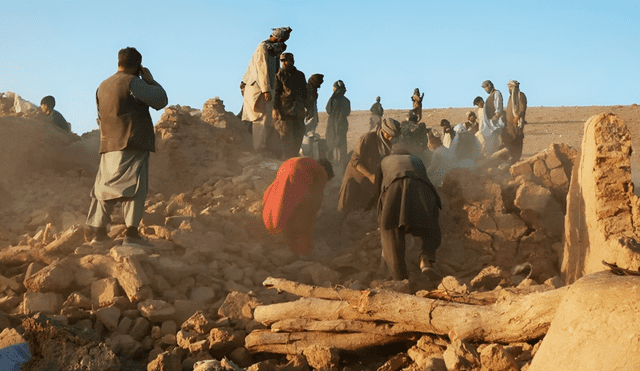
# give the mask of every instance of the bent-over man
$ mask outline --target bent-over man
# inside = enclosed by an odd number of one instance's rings
[[[110,241],[106,228],[111,221],[110,215],[118,201],[122,203],[126,228],[123,244],[149,248],[150,243],[138,235],[138,227],[143,215],[148,188],[149,154],[155,151],[155,135],[149,107],[159,110],[167,105],[167,94],[159,83],[155,81],[149,70],[141,65],[142,56],[135,48],[127,47],[119,51],[117,72],[102,82],[96,91],[96,100],[100,133],[100,163],[91,195],[91,203],[86,223],[95,234],[91,245],[99,245]]]
[[[405,234],[410,234],[418,238],[421,242],[420,269],[426,275],[432,280],[438,279],[438,275],[433,268],[436,258],[436,250],[441,244],[441,233],[439,225],[439,211],[442,207],[440,198],[435,188],[427,176],[427,172],[421,160],[402,147],[394,146],[393,153],[382,160],[376,182],[379,195],[378,202],[378,217],[381,239],[383,257],[394,280],[402,280],[408,278],[407,268],[405,258]]]
[[[290,53],[283,53],[280,57],[282,67],[276,75],[276,84],[274,102],[273,116],[275,120],[275,127],[280,135],[280,140],[282,147],[282,159],[287,159],[298,156],[300,148],[305,132],[305,127],[304,120],[306,115],[305,111],[308,89],[305,75],[294,66],[294,56]]]
[[[263,200],[263,221],[269,233],[273,235],[284,233],[288,246],[292,252],[301,255],[311,252],[312,248],[313,232],[316,219],[316,215],[320,208],[322,202],[324,189],[327,182],[332,179],[334,175],[331,163],[326,159],[315,160],[308,157],[296,157],[286,161],[280,166],[275,180],[264,193]]]

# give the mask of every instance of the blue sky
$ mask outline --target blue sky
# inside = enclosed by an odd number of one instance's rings
[[[4,0],[0,17],[0,92],[13,91],[37,105],[44,95],[54,95],[57,107],[78,134],[96,129],[95,91],[100,82],[115,72],[117,65],[117,50],[127,46],[134,46],[143,54],[143,63],[168,92],[169,103],[201,108],[207,99],[220,96],[229,111],[238,112],[242,103],[239,85],[251,56],[259,42],[267,38],[273,27],[289,26],[293,29],[287,50],[295,55],[296,66],[308,76],[322,72],[325,76],[318,104],[323,111],[335,80],[344,80],[353,110],[367,110],[379,94],[386,109],[409,109],[414,87],[426,93],[423,108],[470,107],[474,96],[486,96],[479,84],[489,78],[507,98],[507,80],[517,79],[531,106],[578,106],[640,103],[640,1],[470,1],[188,1],[15,1]],[[162,112],[151,111],[156,122]]]

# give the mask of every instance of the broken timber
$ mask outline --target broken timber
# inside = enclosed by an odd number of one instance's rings
[[[256,307],[254,314],[254,320],[271,326],[271,330],[254,331],[247,338],[247,348],[252,351],[283,353],[297,352],[310,342],[314,342],[341,349],[352,350],[358,346],[384,345],[394,340],[400,341],[416,333],[431,333],[479,342],[511,343],[532,340],[544,336],[567,287],[524,295],[508,296],[491,305],[474,305],[442,301],[389,291],[361,291],[348,289],[315,287],[286,280],[268,277],[263,285],[303,297],[296,301]],[[273,333],[279,331],[293,331],[286,333]],[[372,342],[360,339],[377,339]]]

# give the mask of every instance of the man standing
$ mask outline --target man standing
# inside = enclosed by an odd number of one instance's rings
[[[285,42],[288,38],[292,29],[287,27],[273,29],[272,35],[266,40],[260,43],[254,53],[242,81],[241,88],[243,92],[243,113],[242,120],[252,122],[253,150],[266,154],[270,152],[277,152],[277,139],[274,127],[272,114],[273,108],[273,97],[275,89],[275,77],[279,67],[278,57],[286,50]]]
[[[305,119],[305,108],[307,97],[307,83],[304,73],[298,70],[294,65],[294,56],[290,53],[283,53],[280,57],[282,67],[276,75],[276,84],[274,102],[273,116],[275,120],[275,128],[279,132],[282,149],[282,159],[287,159],[298,156],[300,148],[305,132],[304,117]]]
[[[510,95],[506,112],[506,125],[503,131],[502,139],[505,146],[508,150],[511,158],[510,162],[513,164],[519,161],[522,154],[524,134],[523,129],[526,123],[525,118],[527,106],[527,99],[524,93],[519,90],[519,83],[515,80],[509,80],[508,85]]]
[[[318,90],[321,86],[324,80],[323,81],[324,74],[314,74],[308,79],[308,83],[307,85],[308,89],[307,94],[306,110],[305,127],[305,132],[313,132],[315,135],[315,131],[319,122],[318,117],[317,101],[318,97]]]
[[[417,119],[417,122],[420,122],[422,117],[422,102],[424,98],[424,94],[423,92],[420,96],[420,92],[418,88],[415,88],[414,93],[412,97],[413,107],[412,111],[416,115]]]
[[[110,241],[106,228],[111,220],[110,216],[117,202],[122,202],[126,230],[123,244],[146,247],[151,245],[139,236],[138,227],[143,215],[148,186],[149,152],[155,152],[155,135],[149,107],[159,110],[167,105],[167,95],[161,85],[154,80],[149,70],[141,65],[142,55],[134,48],[128,47],[118,51],[118,69],[116,73],[102,82],[96,91],[96,100],[100,133],[100,163],[91,195],[92,199],[87,219],[87,224],[95,235],[90,244],[97,245]]]
[[[284,233],[288,245],[291,251],[300,255],[309,253],[312,249],[313,232],[317,213],[321,206],[325,184],[334,177],[332,164],[326,159],[315,160],[307,157],[296,157],[286,161],[280,166],[275,180],[264,193],[263,200],[263,221],[269,233],[273,235]]]
[[[483,115],[481,132],[484,138],[484,152],[485,156],[490,156],[501,147],[501,136],[503,128],[505,127],[502,95],[499,90],[495,90],[493,83],[489,80],[485,80],[482,84],[483,88],[489,95],[485,101],[483,109]]]
[[[350,101],[345,96],[346,88],[342,80],[337,80],[333,86],[333,93],[326,106],[326,111],[328,115],[328,122],[325,137],[327,141],[327,150],[328,156],[337,164],[347,162],[347,147],[348,117],[351,112]]]
[[[379,172],[376,178],[376,186],[379,194],[378,203],[378,217],[381,239],[383,257],[394,280],[402,280],[408,278],[405,256],[405,235],[410,234],[417,237],[421,242],[420,268],[423,274],[427,275],[433,281],[440,277],[433,268],[436,258],[436,250],[441,242],[441,233],[439,225],[439,211],[442,207],[438,193],[428,177],[425,167],[419,158],[411,155],[410,151],[395,145],[391,155],[384,158],[381,163]]]
[[[382,119],[383,113],[384,115],[384,110],[380,102],[381,99],[379,95],[376,98],[376,102],[372,105],[370,109],[371,113],[370,122],[370,131],[374,131],[381,127]]]
[[[71,131],[71,126],[57,110],[54,110],[55,104],[56,104],[54,96],[47,96],[41,99],[41,111],[48,117],[52,124],[59,128],[65,132],[70,133]]]

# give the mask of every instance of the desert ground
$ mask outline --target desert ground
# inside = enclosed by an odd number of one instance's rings
[[[453,170],[439,190],[444,205],[439,219],[444,236],[436,262],[447,277],[436,283],[421,275],[417,262],[419,251],[411,239],[407,243],[408,281],[391,281],[380,270],[380,238],[374,211],[354,212],[343,220],[336,209],[341,177],[328,182],[314,232],[314,251],[302,257],[289,251],[283,237],[267,234],[261,217],[263,192],[273,180],[282,161],[253,154],[244,124],[217,99],[209,99],[202,108],[170,105],[156,124],[157,153],[151,156],[150,190],[140,231],[155,246],[148,250],[122,247],[123,219],[115,212],[109,231],[115,243],[103,249],[87,245],[84,225],[98,162],[98,132],[67,135],[57,131],[36,114],[14,114],[9,103],[0,100],[0,158],[0,346],[28,342],[33,357],[22,370],[192,370],[307,371],[311,369],[408,371],[427,370],[545,370],[549,349],[586,358],[606,351],[615,371],[635,365],[632,357],[620,357],[617,352],[637,345],[636,337],[619,334],[635,329],[640,307],[624,300],[634,297],[637,287],[630,277],[596,276],[596,281],[566,281],[561,268],[565,251],[564,223],[572,171],[591,116],[612,112],[617,130],[604,138],[615,141],[628,128],[632,146],[640,145],[639,106],[529,107],[522,161],[508,169]],[[422,121],[435,130],[443,117],[453,124],[462,123],[469,108],[424,108]],[[369,111],[353,111],[349,118],[348,149],[369,129]],[[613,293],[612,299],[588,307],[590,291],[600,284]],[[601,333],[608,348],[580,337],[576,320],[587,328],[582,334]],[[610,240],[635,242],[630,226],[607,219],[624,236]],[[385,108],[385,115],[403,121],[407,110]],[[640,205],[630,195],[612,192],[625,199],[619,205]],[[640,157],[633,151],[629,164],[634,171],[640,167]],[[629,166],[623,161],[616,172],[623,182]],[[325,134],[326,114],[321,112],[318,133]],[[589,316],[571,317],[574,308],[587,310]],[[606,369],[589,367],[576,363],[576,370]],[[624,314],[609,315],[613,308],[623,308]],[[565,322],[553,322],[557,309]],[[626,215],[615,205],[613,215]],[[602,150],[591,142],[588,151]],[[571,337],[561,331],[576,328]]]

